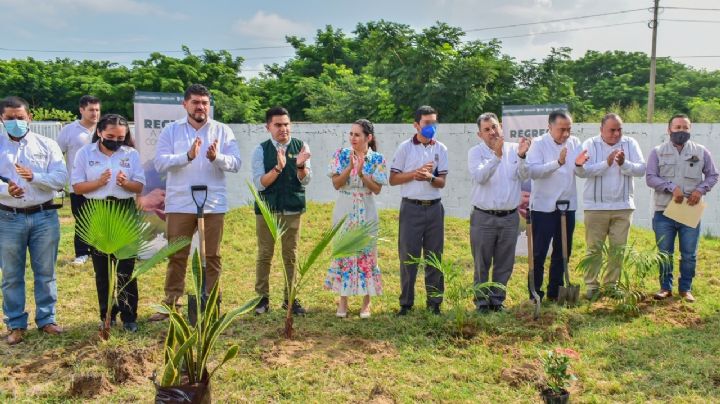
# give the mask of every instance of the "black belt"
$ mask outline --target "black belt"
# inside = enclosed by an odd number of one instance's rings
[[[8,211],[16,213],[31,214],[39,212],[46,210],[53,210],[61,208],[63,206],[60,204],[53,204],[51,200],[42,204],[28,207],[18,208],[7,206],[0,203],[0,210]]]
[[[441,200],[440,198],[432,200],[420,200],[405,198],[401,199],[405,202],[408,202],[416,205],[425,206],[431,206],[435,204],[440,202]]]
[[[517,211],[517,207],[511,210],[487,210],[481,209],[477,207],[474,207],[475,210],[488,214],[498,217],[504,217],[514,213]]]
[[[131,197],[129,198],[119,198],[112,196],[106,196],[108,197],[104,198],[105,200],[112,201],[124,202],[125,201],[133,200],[135,199]]]

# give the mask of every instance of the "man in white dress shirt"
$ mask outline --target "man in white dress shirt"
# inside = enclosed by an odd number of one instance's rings
[[[9,333],[6,340],[11,345],[21,342],[28,323],[28,314],[25,310],[25,278],[26,256],[29,251],[34,280],[35,322],[42,332],[48,334],[58,334],[64,332],[55,322],[55,307],[57,300],[57,288],[55,268],[60,236],[60,229],[57,211],[58,205],[54,205],[52,200],[56,191],[61,190],[67,181],[67,173],[61,150],[55,141],[30,131],[29,126],[31,119],[28,102],[18,97],[8,97],[0,102],[0,114],[3,128],[0,139],[0,230],[0,262],[2,273],[3,314]]]
[[[101,107],[100,99],[96,97],[88,95],[83,95],[79,101],[79,111],[82,118],[63,127],[57,138],[58,145],[63,153],[66,154],[66,165],[68,172],[68,177],[72,179],[72,169],[76,154],[82,147],[90,143],[98,121],[100,117]],[[74,239],[74,244],[75,258],[72,262],[73,265],[82,265],[88,260],[90,252],[90,247],[75,232]],[[71,211],[76,221],[83,203],[87,199],[82,195],[76,194],[71,187],[70,197]]]
[[[533,224],[533,234],[534,282],[536,290],[542,299],[546,294],[541,290],[544,276],[544,264],[551,241],[553,246],[547,290],[548,300],[557,300],[559,287],[563,285],[563,263],[561,225],[561,214],[557,207],[557,202],[561,200],[569,200],[567,215],[567,238],[568,258],[571,253],[577,203],[576,183],[573,163],[581,151],[581,144],[578,138],[571,135],[572,119],[567,111],[555,111],[549,114],[549,131],[533,142],[527,154],[527,163],[532,183],[530,206]]]
[[[579,177],[586,179],[583,196],[587,252],[588,256],[601,254],[605,240],[609,239],[609,255],[603,281],[603,288],[611,288],[618,284],[622,268],[622,257],[621,252],[627,242],[633,212],[635,208],[633,177],[642,177],[645,173],[645,161],[637,141],[622,134],[622,119],[616,114],[610,113],[601,118],[600,135],[585,140],[582,145],[583,150],[576,161],[575,173]],[[600,286],[598,279],[602,260],[597,259],[585,274],[586,297],[592,299],[597,296]]]
[[[470,238],[474,264],[474,282],[476,286],[489,280],[490,267],[493,266],[492,281],[506,286],[512,273],[514,264],[519,222],[518,207],[520,203],[521,185],[529,176],[525,160],[531,141],[527,138],[520,138],[519,143],[505,143],[502,131],[502,127],[494,113],[482,113],[477,120],[479,130],[477,134],[481,142],[468,151],[468,167],[473,185],[471,199],[473,206],[470,222]],[[477,293],[475,304],[479,312],[503,310],[503,305],[506,295],[504,289],[492,288],[484,293]]]
[[[228,209],[225,172],[238,172],[241,165],[240,153],[234,134],[228,126],[209,118],[210,93],[203,85],[193,84],[185,92],[183,104],[188,116],[165,126],[159,137],[154,162],[158,173],[167,173],[165,207],[167,222],[167,236],[169,241],[182,237],[190,238],[197,229],[197,208],[193,201],[190,186],[195,185],[208,185],[207,198],[204,209],[205,214],[206,270],[206,294],[210,291],[219,279],[221,270],[220,246],[224,227],[224,215]],[[189,245],[170,257],[165,282],[165,305],[176,305],[184,292],[186,267],[190,249]],[[162,313],[155,313],[150,317],[150,321],[160,321],[169,317]]]

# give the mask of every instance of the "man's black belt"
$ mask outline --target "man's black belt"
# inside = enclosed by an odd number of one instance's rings
[[[440,198],[432,200],[420,200],[405,198],[402,199],[402,200],[409,203],[422,206],[430,206],[440,202],[441,200]]]
[[[135,199],[131,197],[129,198],[119,198],[112,196],[106,196],[108,197],[104,198],[105,200],[112,201],[123,202],[131,200],[133,200]]]
[[[53,204],[51,200],[41,204],[28,207],[17,208],[4,205],[0,203],[0,210],[8,211],[13,212],[17,214],[21,213],[26,214],[31,214],[39,212],[46,210],[53,210],[61,208],[63,206],[60,204]]]
[[[504,217],[514,213],[517,211],[517,207],[511,210],[487,210],[481,209],[477,207],[474,207],[475,210],[488,214],[498,217]]]

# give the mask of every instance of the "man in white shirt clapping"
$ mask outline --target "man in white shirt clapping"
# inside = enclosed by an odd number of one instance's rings
[[[633,212],[635,208],[633,177],[644,177],[646,164],[637,141],[622,134],[622,119],[616,114],[610,113],[601,118],[600,135],[587,139],[582,146],[582,151],[576,161],[575,173],[579,177],[586,179],[583,196],[587,254],[598,257],[602,252],[605,240],[609,239],[609,250],[608,262],[603,281],[603,288],[611,288],[616,285],[620,277],[622,268],[622,250],[627,242]],[[587,288],[586,297],[592,299],[598,294],[600,286],[598,279],[602,260],[598,259],[593,261],[585,276],[585,284]]]
[[[530,138],[520,138],[519,143],[506,143],[503,137],[502,128],[496,115],[490,112],[481,114],[477,121],[481,143],[468,150],[468,167],[473,185],[471,197],[473,208],[470,221],[470,233],[471,247],[474,260],[474,282],[476,286],[488,281],[490,266],[493,265],[492,281],[506,286],[512,273],[514,264],[519,222],[518,207],[520,200],[522,182],[529,178],[528,171],[525,160],[530,144]],[[498,288],[492,288],[488,294],[479,294],[474,301],[479,312],[485,312],[489,310],[500,311],[504,309],[505,291]]]
[[[224,215],[228,209],[225,172],[238,172],[241,165],[239,150],[234,134],[228,126],[209,118],[210,96],[208,89],[199,84],[193,84],[186,90],[183,103],[187,116],[166,126],[159,136],[154,163],[158,173],[167,173],[165,207],[167,222],[167,236],[169,241],[182,237],[190,238],[197,229],[197,209],[190,190],[191,185],[207,185],[207,197],[204,209],[205,214],[206,292],[210,291],[220,276],[221,268],[220,246],[224,227]],[[170,306],[175,305],[184,292],[186,268],[190,245],[170,256],[165,283],[165,303]],[[158,321],[166,319],[168,315],[161,313],[154,313],[149,321]]]
[[[527,156],[527,162],[532,184],[530,206],[533,224],[533,233],[534,283],[537,291],[541,298],[546,294],[541,290],[544,273],[544,264],[551,241],[553,246],[547,291],[547,297],[553,301],[557,299],[559,287],[563,285],[563,263],[561,225],[561,214],[557,207],[557,202],[561,200],[569,201],[567,216],[567,244],[568,258],[571,253],[577,203],[576,185],[573,162],[581,152],[581,144],[577,137],[571,135],[572,119],[568,111],[555,111],[549,114],[549,131],[533,142]]]

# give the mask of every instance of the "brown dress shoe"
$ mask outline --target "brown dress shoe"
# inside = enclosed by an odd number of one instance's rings
[[[12,329],[6,338],[8,345],[14,345],[19,343],[23,341],[23,336],[26,330],[22,329]]]
[[[152,322],[156,322],[163,321],[169,318],[169,316],[168,314],[156,312],[157,313],[152,314],[148,319],[148,321]]]
[[[44,326],[41,329],[42,332],[48,334],[53,335],[57,335],[63,333],[64,331],[61,327],[56,324],[52,323]]]
[[[681,292],[679,293],[682,299],[689,303],[695,302],[696,299],[694,297],[689,290],[684,292]]]
[[[672,292],[670,290],[666,290],[662,289],[652,297],[656,300],[663,300],[672,296]]]

